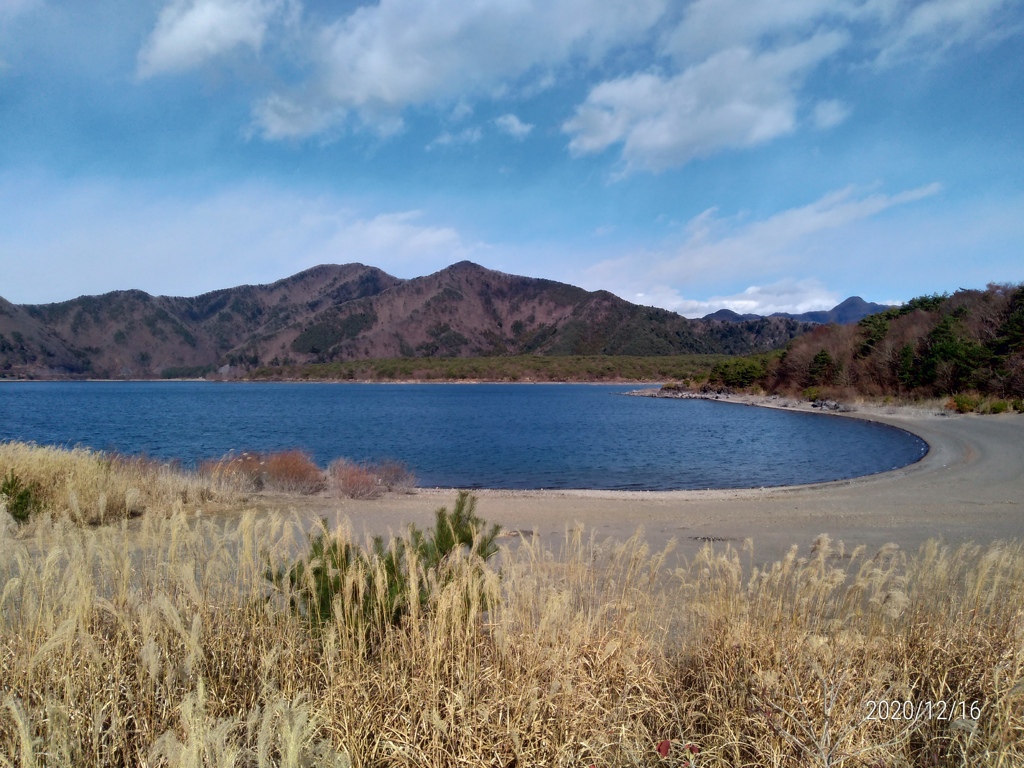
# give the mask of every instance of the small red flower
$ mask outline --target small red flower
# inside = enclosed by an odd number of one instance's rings
[[[700,750],[698,746],[689,742],[686,746],[686,748],[690,753],[694,755],[699,754]]]
[[[656,750],[661,757],[664,758],[668,756],[670,750],[671,744],[670,740],[665,739],[658,743]]]

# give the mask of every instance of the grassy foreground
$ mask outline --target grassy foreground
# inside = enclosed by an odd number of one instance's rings
[[[442,577],[411,569],[409,615],[374,638],[336,612],[327,623],[312,623],[291,607],[288,580],[273,585],[266,572],[287,567],[307,545],[296,522],[254,515],[221,522],[178,512],[146,515],[138,522],[88,528],[43,516],[27,527],[0,526],[0,765],[13,766],[950,766],[1018,766],[1024,763],[1024,550],[1017,544],[951,549],[933,541],[912,555],[889,545],[877,553],[847,552],[823,538],[808,559],[792,554],[767,568],[754,568],[751,552],[706,547],[688,567],[672,571],[639,540],[599,544],[572,533],[560,552],[527,540],[486,562],[458,552],[444,562]],[[374,583],[366,569],[344,574],[347,595]],[[342,528],[328,535],[343,544],[352,537]]]

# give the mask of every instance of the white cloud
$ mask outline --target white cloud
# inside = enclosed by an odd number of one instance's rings
[[[663,37],[662,51],[685,61],[693,61],[735,45],[765,47],[803,38],[821,29],[851,29],[856,25],[864,25],[862,32],[875,38],[882,61],[917,55],[931,56],[953,45],[1008,34],[999,13],[1018,4],[1018,0],[797,0],[695,0],[686,9],[678,26]]]
[[[1019,18],[1012,24],[999,17],[1000,13],[1019,4],[1019,0],[929,0],[911,7],[887,32],[877,62],[884,66],[909,57],[933,58],[954,46],[1004,37],[1022,31]]]
[[[753,0],[696,0],[687,7],[680,24],[665,36],[662,43],[663,51],[680,59],[691,61],[698,60],[730,47],[760,47],[759,43],[768,37],[779,36],[790,42],[808,36],[826,18],[841,19],[850,14],[855,3],[848,0]]]
[[[138,75],[144,78],[162,74],[185,71],[239,47],[247,47],[257,51],[262,47],[271,16],[283,6],[282,0],[172,0],[160,13],[156,27],[138,54]]]
[[[671,78],[648,72],[605,82],[595,87],[563,128],[571,137],[569,150],[578,155],[596,153],[621,142],[627,170],[642,169],[661,171],[726,148],[753,147],[794,131],[798,104],[796,91],[809,70],[845,45],[847,38],[839,33],[824,33],[792,46],[757,55],[745,47],[727,49]]]
[[[189,295],[240,284],[270,282],[317,264],[363,262],[404,277],[428,273],[462,259],[481,259],[489,247],[466,239],[455,227],[431,222],[423,211],[365,212],[331,196],[311,196],[254,185],[236,186],[196,198],[145,185],[93,181],[57,182],[0,174],[0,251],[4,275],[3,296],[18,303],[55,301],[118,289],[139,288],[156,294]]]
[[[436,148],[478,143],[482,137],[482,130],[476,126],[472,126],[457,133],[453,133],[446,131],[441,134],[427,145],[426,149],[431,150]]]
[[[616,46],[642,41],[662,14],[668,0],[481,0],[471,3],[454,3],[443,0],[385,0],[358,8],[341,21],[322,28],[308,51],[315,74],[311,80],[293,91],[278,93],[256,111],[256,121],[265,127],[268,138],[310,136],[312,126],[340,123],[347,115],[355,113],[363,124],[393,121],[406,106],[456,103],[461,99],[497,96],[530,74],[540,75],[577,57],[595,63]],[[288,131],[288,115],[296,116]]]
[[[535,127],[533,124],[524,123],[515,115],[510,113],[498,117],[494,121],[498,128],[513,138],[520,141],[525,139]]]
[[[851,112],[850,108],[844,103],[838,100],[824,100],[816,104],[814,108],[812,117],[815,127],[821,130],[826,130],[837,126],[844,122],[849,116]]]
[[[655,297],[644,301],[671,309],[686,309],[680,286],[720,279],[722,275],[742,275],[749,280],[770,275],[810,269],[823,255],[818,248],[819,238],[830,233],[843,232],[856,223],[872,218],[889,209],[936,195],[941,189],[940,184],[932,184],[891,195],[879,193],[866,194],[852,187],[833,192],[808,205],[785,210],[763,220],[745,222],[742,217],[720,218],[716,209],[710,209],[693,218],[687,225],[685,240],[680,244],[657,250],[642,251],[598,263],[586,271],[586,287],[601,286],[635,302],[637,296]]]
[[[677,24],[662,33],[658,49],[677,67],[667,73],[648,69],[596,85],[563,128],[570,136],[569,150],[577,155],[596,153],[620,144],[625,172],[641,170],[660,172],[724,150],[755,147],[796,131],[801,102],[808,100],[804,85],[809,72],[847,47],[882,64],[911,57],[936,57],[954,45],[998,39],[1020,32],[1024,24],[1003,12],[1020,0],[835,0],[694,0],[682,11]],[[824,97],[811,110],[810,124],[819,129],[833,128],[850,117],[850,105]]]

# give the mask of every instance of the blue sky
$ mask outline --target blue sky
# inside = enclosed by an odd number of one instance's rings
[[[385,0],[378,2],[291,0],[0,0],[0,295],[14,302],[46,302],[130,287],[174,296],[281,278],[319,263],[364,262],[401,277],[420,276],[465,258],[502,271],[561,280],[695,316],[723,307],[762,313],[828,308],[852,293],[879,302],[1024,278],[1024,5],[1018,0]]]

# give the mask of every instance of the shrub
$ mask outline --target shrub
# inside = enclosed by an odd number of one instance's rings
[[[967,393],[958,393],[951,396],[946,405],[947,409],[956,411],[960,414],[974,412],[981,404],[983,399],[980,396]]]
[[[385,460],[370,468],[376,475],[380,483],[390,491],[398,491],[406,493],[411,493],[415,486],[416,482],[415,474],[402,462],[395,460]]]
[[[435,511],[435,526],[425,533],[411,525],[405,537],[393,537],[387,545],[380,536],[374,538],[370,550],[366,552],[338,534],[330,534],[323,519],[320,528],[310,539],[308,554],[287,569],[269,570],[265,577],[279,587],[287,586],[292,608],[316,624],[334,619],[338,610],[346,626],[377,636],[391,626],[398,625],[415,602],[421,609],[428,606],[432,593],[450,582],[451,571],[445,568],[454,552],[461,551],[482,562],[489,560],[498,550],[496,540],[501,528],[497,525],[489,526],[475,514],[476,498],[462,490],[451,512],[444,506]]]
[[[762,378],[766,372],[766,366],[762,360],[750,358],[737,358],[719,363],[714,366],[709,377],[709,381],[722,384],[728,387],[743,388],[749,387]]]
[[[345,458],[339,458],[332,462],[328,468],[329,480],[335,490],[342,496],[354,499],[374,499],[379,497],[386,489],[379,479],[375,472],[366,466],[354,463]]]
[[[262,462],[262,478],[264,487],[285,492],[296,492],[309,495],[321,491],[326,485],[324,474],[307,453],[299,450],[292,450],[269,454]]]
[[[220,459],[201,462],[198,469],[200,475],[220,484],[246,491],[254,491],[262,489],[263,485],[262,459],[258,453],[250,452],[244,452],[240,454],[228,454]]]
[[[990,403],[988,410],[990,414],[999,414],[1007,412],[1009,406],[1007,402],[1002,400],[998,400]]]
[[[21,522],[27,521],[31,514],[38,509],[39,503],[35,489],[31,486],[25,486],[21,480],[11,469],[0,484],[0,496],[4,500],[7,510],[16,521]]]
[[[316,493],[324,488],[326,484],[323,473],[307,453],[299,450],[289,450],[264,455],[256,452],[231,453],[217,460],[204,461],[199,466],[199,475],[237,490],[248,491],[272,490],[308,494]]]
[[[802,395],[803,399],[813,402],[822,399],[822,390],[816,386],[811,386],[803,390]]]
[[[1011,404],[1013,409],[1019,413],[1024,413],[1024,399],[1014,399]]]
[[[384,491],[395,491],[411,493],[416,481],[414,473],[403,463],[395,460],[386,460],[376,464],[366,464],[356,463],[344,458],[339,458],[329,465],[327,473],[329,483],[339,495],[354,499],[377,499]]]

